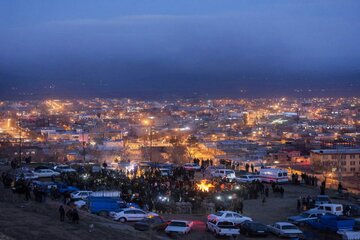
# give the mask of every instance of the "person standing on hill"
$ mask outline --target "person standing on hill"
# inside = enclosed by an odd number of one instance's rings
[[[79,222],[79,216],[78,212],[76,208],[75,207],[72,211],[72,222],[76,224],[80,223]]]
[[[60,221],[63,222],[65,218],[65,210],[63,206],[64,205],[60,205],[59,210],[60,217]]]

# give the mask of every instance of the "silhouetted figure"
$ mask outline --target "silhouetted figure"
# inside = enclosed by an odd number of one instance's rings
[[[59,209],[60,221],[63,222],[65,218],[65,210],[63,206],[64,205],[60,205]]]

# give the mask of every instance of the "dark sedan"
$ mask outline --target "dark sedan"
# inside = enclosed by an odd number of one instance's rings
[[[267,226],[258,222],[248,221],[244,221],[240,226],[240,233],[245,235],[248,236],[259,236],[263,237],[267,236],[269,232]]]
[[[137,230],[143,231],[154,230],[160,231],[165,229],[167,225],[167,222],[162,219],[161,217],[157,216],[156,217],[146,218],[145,218],[140,221],[135,223],[134,228]]]

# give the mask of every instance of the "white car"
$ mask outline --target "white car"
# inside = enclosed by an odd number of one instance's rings
[[[198,165],[193,163],[185,163],[187,164],[183,164],[185,165],[183,166],[185,170],[194,170],[196,171],[201,169],[201,166]]]
[[[169,234],[171,233],[186,234],[190,232],[192,228],[193,224],[193,222],[192,221],[176,220],[172,220],[168,225],[165,230],[165,232]]]
[[[257,176],[253,175],[243,175],[241,176],[237,178],[236,177],[236,182],[243,183],[248,183],[256,181],[259,181],[259,178]]]
[[[16,176],[16,180],[21,179],[21,178],[25,180],[35,180],[39,178],[38,176],[29,171],[30,172],[24,172],[17,175]]]
[[[208,215],[208,221],[212,221],[215,220],[219,221],[219,220],[232,222],[235,224],[239,224],[245,221],[251,221],[253,220],[249,217],[243,216],[240,214],[236,212],[228,211],[220,211],[213,214]]]
[[[91,191],[76,191],[72,193],[71,192],[70,196],[72,200],[84,200],[88,198],[93,192]]]
[[[235,237],[240,234],[240,229],[237,227],[236,227],[234,223],[229,221],[224,221],[220,220],[220,221],[215,220],[211,220],[206,223],[206,227],[208,231],[212,232],[217,236],[231,236]]]
[[[277,223],[270,225],[268,225],[268,227],[269,231],[276,235],[280,237],[295,238],[300,238],[303,236],[303,232],[302,231],[298,229],[298,227],[293,224],[286,222],[277,222]]]
[[[67,165],[58,165],[54,167],[54,170],[61,173],[65,173],[76,172],[76,170]]]
[[[129,221],[139,221],[145,218],[153,216],[158,216],[158,214],[152,212],[148,212],[148,213],[140,209],[132,208],[126,208],[121,211],[113,214],[112,215],[113,220],[122,222],[123,223]]]
[[[211,173],[211,175],[213,178],[225,178],[231,180],[237,179],[236,178],[235,171],[231,169],[218,169]]]
[[[39,170],[34,170],[33,173],[34,174],[40,178],[43,177],[56,177],[60,175],[60,173],[52,170],[50,169],[37,169]]]

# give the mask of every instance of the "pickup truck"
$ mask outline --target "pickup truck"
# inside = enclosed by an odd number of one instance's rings
[[[320,217],[316,220],[312,220],[307,222],[308,225],[313,228],[316,229],[327,231],[337,232],[340,231],[352,231],[355,224],[355,220],[353,219],[339,216],[331,215],[325,215]]]
[[[207,222],[206,227],[208,231],[212,232],[217,236],[231,236],[235,237],[240,234],[240,229],[235,226],[233,222],[223,221],[211,220]]]

